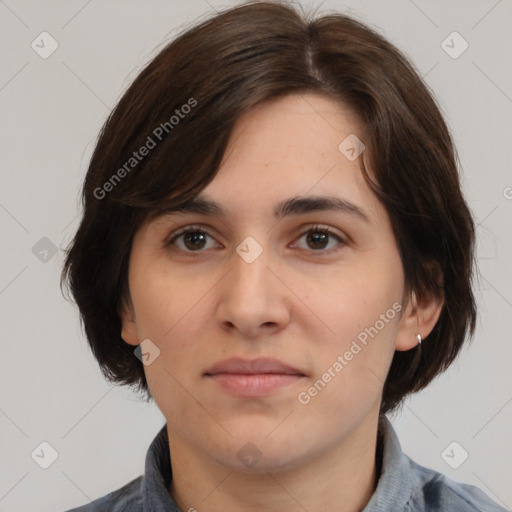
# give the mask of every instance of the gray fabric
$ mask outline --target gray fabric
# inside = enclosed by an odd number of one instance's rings
[[[506,510],[491,500],[485,493],[475,486],[456,482],[440,473],[417,464],[401,451],[400,443],[392,426],[387,417],[382,417],[383,441],[382,468],[377,488],[363,512],[506,512]],[[152,442],[147,452],[145,464],[145,474],[131,481],[121,488],[86,505],[67,511],[68,512],[182,512],[173,501],[168,491],[172,476],[167,432],[165,424]]]

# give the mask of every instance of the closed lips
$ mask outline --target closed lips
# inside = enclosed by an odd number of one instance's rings
[[[239,358],[231,358],[215,364],[206,371],[205,375],[210,376],[223,373],[228,374],[254,375],[259,374],[275,374],[298,375],[302,376],[306,375],[302,371],[283,362],[277,359],[265,357],[251,360]]]

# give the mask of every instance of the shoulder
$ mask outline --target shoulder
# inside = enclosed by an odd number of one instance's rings
[[[127,483],[122,487],[106,495],[80,507],[71,509],[65,512],[97,512],[101,511],[116,512],[142,512],[142,483],[143,477],[140,476]]]
[[[409,512],[438,512],[449,510],[453,512],[507,512],[505,508],[501,507],[479,488],[469,484],[458,482],[437,471],[422,466],[411,460],[411,468],[418,478],[417,483],[405,510]]]

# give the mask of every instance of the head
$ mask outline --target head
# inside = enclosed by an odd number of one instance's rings
[[[474,224],[460,187],[456,156],[448,129],[429,89],[399,50],[367,26],[339,13],[315,19],[278,3],[254,3],[230,9],[179,35],[146,66],[120,100],[100,132],[84,184],[82,221],[68,251],[63,274],[78,305],[88,341],[106,377],[114,383],[132,385],[154,399],[177,434],[213,451],[223,444],[212,435],[248,439],[267,435],[292,408],[297,422],[272,438],[284,450],[300,443],[304,456],[335,441],[340,432],[349,431],[370,413],[383,414],[397,408],[408,394],[421,390],[451,364],[475,326],[475,303],[472,291]],[[207,371],[216,363],[229,357],[253,358],[272,355],[299,370],[303,376],[275,395],[254,401],[233,397],[212,384]],[[147,338],[160,355],[146,366],[133,352]],[[337,198],[339,209],[324,209],[327,196]],[[318,431],[318,437],[305,443],[304,432]],[[190,426],[207,418],[211,429]]]

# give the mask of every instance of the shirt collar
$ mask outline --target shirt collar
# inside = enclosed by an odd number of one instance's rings
[[[413,470],[410,459],[403,453],[397,436],[391,423],[386,416],[380,416],[380,430],[382,434],[382,467],[377,487],[363,512],[378,512],[384,510],[403,510],[410,499],[419,478]],[[169,494],[172,475],[167,427],[165,424],[152,442],[147,452],[145,464],[145,472],[142,485],[143,511],[154,512],[181,512]]]
[[[403,510],[413,494],[418,478],[411,465],[411,460],[402,451],[401,446],[395,431],[389,419],[385,416],[381,416],[379,420],[382,433],[382,439],[383,447],[381,472],[377,486],[363,512],[378,512],[384,510]]]
[[[145,465],[145,472],[142,485],[142,490],[143,512],[161,512],[165,511],[172,512],[181,512],[172,499],[169,491],[172,478],[172,471],[170,459],[170,455],[167,425],[164,425],[154,439],[149,448],[146,456]]]

